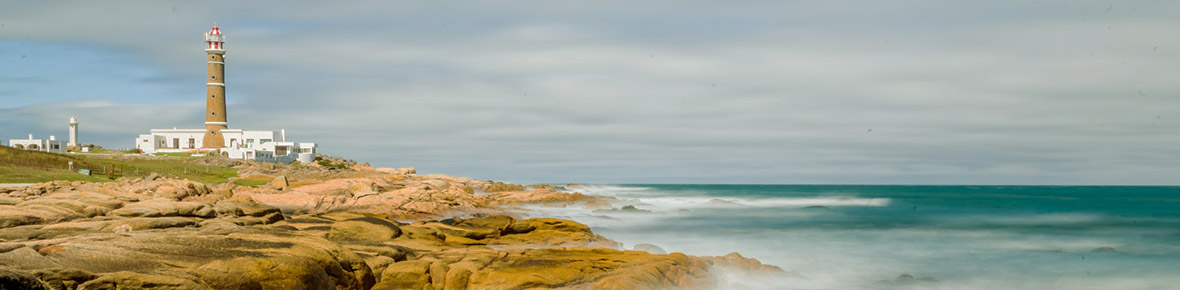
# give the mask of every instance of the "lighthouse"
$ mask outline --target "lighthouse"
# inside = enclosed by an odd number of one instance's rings
[[[181,153],[190,154],[204,152],[223,156],[228,158],[280,163],[290,163],[297,160],[303,163],[315,162],[318,147],[315,143],[291,142],[286,139],[286,130],[255,130],[229,129],[227,111],[224,76],[225,38],[215,23],[212,28],[204,35],[207,69],[206,109],[204,127],[200,128],[181,129],[176,127],[169,129],[153,129],[147,134],[141,134],[135,140],[135,148],[146,154],[169,153]],[[29,140],[22,139],[12,141],[12,144],[30,144],[36,141],[31,136]],[[71,140],[77,140],[74,136],[75,130],[71,130]],[[73,118],[71,128],[77,128]],[[42,144],[32,148],[46,148]]]
[[[202,141],[201,149],[214,150],[219,149],[226,146],[221,130],[228,128],[226,109],[224,76],[225,38],[215,24],[208,33],[203,34],[206,45],[208,77],[207,82],[207,102],[205,120],[205,132]]]
[[[78,127],[79,123],[76,117],[71,117],[69,120],[69,137],[68,146],[78,146]]]

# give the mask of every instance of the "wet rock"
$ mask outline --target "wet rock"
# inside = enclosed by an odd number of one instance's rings
[[[641,209],[633,205],[627,205],[620,208],[614,209],[604,209],[594,210],[595,213],[651,213],[651,210]]]
[[[892,280],[883,280],[878,282],[878,283],[886,285],[907,286],[912,285],[928,284],[940,282],[938,280],[933,278],[927,277],[923,277],[919,278],[914,276],[910,274],[901,274],[896,278]]]
[[[718,267],[723,267],[732,271],[756,275],[776,276],[793,275],[776,266],[763,264],[757,259],[745,257],[738,253],[734,252],[723,256],[715,257],[701,257],[705,260]]]
[[[655,245],[649,244],[636,244],[633,248],[633,250],[646,252],[654,254],[666,254],[667,252],[662,248]]]

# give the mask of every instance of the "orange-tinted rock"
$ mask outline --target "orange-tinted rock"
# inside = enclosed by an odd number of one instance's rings
[[[354,218],[334,223],[327,237],[332,240],[353,241],[364,241],[381,242],[391,240],[401,235],[401,229],[393,223],[387,220],[371,217],[364,217],[360,218]]]

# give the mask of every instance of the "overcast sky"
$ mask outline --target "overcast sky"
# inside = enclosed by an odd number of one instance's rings
[[[206,66],[201,35],[216,21],[227,38],[226,80],[230,128],[287,131],[289,140],[319,143],[321,152],[390,167],[417,167],[419,171],[518,182],[662,183],[1041,184],[1180,184],[1180,1],[369,1],[0,1],[0,139],[23,138],[28,134],[65,136],[68,117],[80,118],[83,142],[128,149],[136,136],[154,128],[202,128]]]

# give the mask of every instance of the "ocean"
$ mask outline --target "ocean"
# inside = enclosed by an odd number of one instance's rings
[[[724,255],[733,251],[798,274],[798,278],[762,281],[739,277],[730,288],[795,289],[1180,289],[1180,187],[1070,186],[906,186],[884,185],[589,185],[569,190],[619,198],[613,207],[634,206],[635,210],[626,211],[568,207],[530,207],[532,215],[567,218],[589,224],[595,232],[623,243],[628,248],[640,243],[654,244],[670,252],[681,252],[692,255]]]

